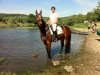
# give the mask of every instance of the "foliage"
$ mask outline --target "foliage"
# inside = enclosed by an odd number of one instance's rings
[[[25,26],[32,27],[34,26],[35,19],[35,16],[32,14],[27,15],[19,14],[0,14],[0,22],[5,23],[8,25],[10,25],[10,26],[14,25],[17,26],[15,25],[20,26],[24,26],[27,27]]]
[[[87,15],[87,20],[100,21],[100,2],[98,2],[98,4],[97,8],[92,11],[93,12],[88,12]]]
[[[79,14],[77,15],[70,16],[68,17],[64,17],[59,19],[59,25],[63,25],[62,24],[66,25],[70,25],[71,26],[75,24],[76,23],[83,23],[86,19],[85,15]]]
[[[87,29],[88,28],[88,24],[86,23],[77,23],[73,25],[72,28],[82,28]]]
[[[29,14],[28,17],[27,22],[30,23],[34,23],[35,21],[35,16],[33,14]]]

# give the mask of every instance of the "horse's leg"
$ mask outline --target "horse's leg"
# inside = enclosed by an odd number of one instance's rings
[[[47,41],[45,44],[46,49],[48,56],[49,59],[51,60],[52,59],[51,54],[51,42]]]
[[[66,39],[65,51],[65,55],[70,53],[70,39],[68,39],[67,41]]]
[[[64,39],[62,39],[61,42],[61,47],[60,54],[62,54],[62,52],[64,45]]]

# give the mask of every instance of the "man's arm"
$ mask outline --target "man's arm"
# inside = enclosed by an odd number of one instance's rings
[[[48,24],[48,26],[51,22],[51,20],[49,19],[46,24]]]

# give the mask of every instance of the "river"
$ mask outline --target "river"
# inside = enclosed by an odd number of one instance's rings
[[[30,69],[34,71],[42,71],[48,64],[47,55],[46,50],[40,38],[40,34],[38,30],[34,30],[30,29],[31,30],[26,29],[26,30],[17,29],[13,29],[11,30],[0,30],[0,55],[1,57],[5,57],[6,59],[4,63],[3,61],[0,65],[0,67],[1,67],[3,71],[7,71],[16,72],[22,71],[26,69]],[[76,53],[78,52],[82,44],[83,40],[84,40],[82,35],[72,34],[71,43],[71,54]],[[55,43],[52,43],[52,51],[53,59],[57,59],[55,58],[58,57],[58,53],[60,49],[60,43],[59,41]]]

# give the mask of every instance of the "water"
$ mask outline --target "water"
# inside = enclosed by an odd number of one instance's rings
[[[32,31],[34,30],[21,30],[15,29],[13,30],[1,30],[0,33],[0,56],[5,57],[6,59],[6,61],[0,64],[0,66],[2,69],[2,70],[6,71],[17,72],[22,71],[26,69],[30,69],[34,71],[41,71],[48,65],[47,54],[44,46],[40,38],[40,35],[38,30]],[[79,49],[83,41],[83,36],[81,36],[76,34],[72,34],[71,48],[71,52],[74,53],[78,52]],[[53,55],[54,59],[58,53],[60,49],[60,43],[59,41],[55,43],[52,43],[52,53],[54,56]],[[37,55],[37,56],[35,59],[34,56]]]

